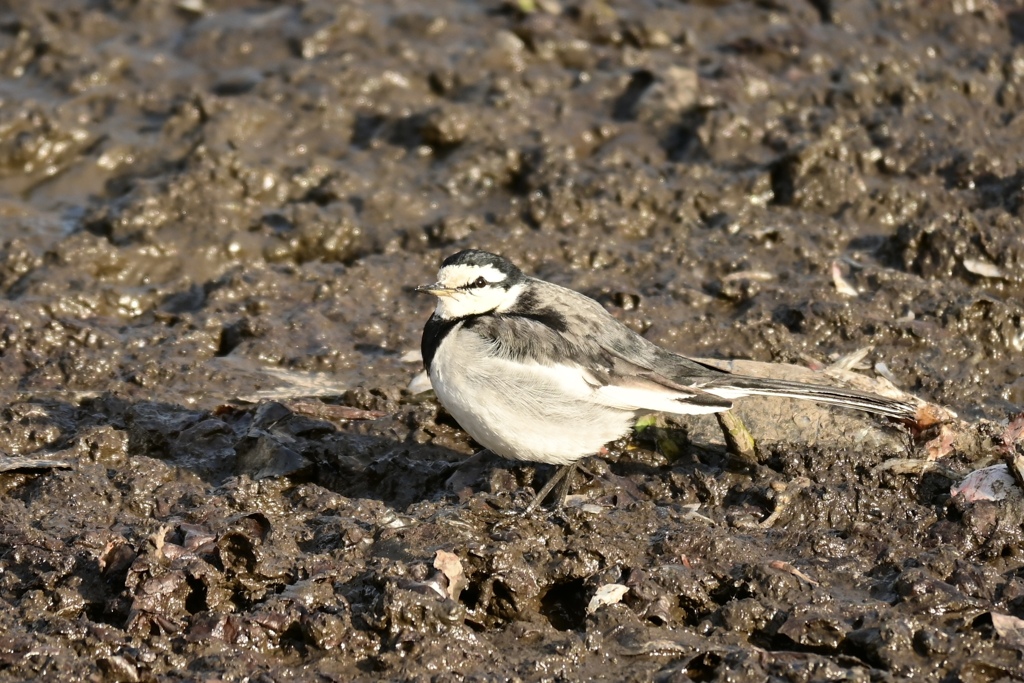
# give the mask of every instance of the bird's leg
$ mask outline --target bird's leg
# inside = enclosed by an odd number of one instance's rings
[[[524,516],[528,515],[534,511],[543,501],[559,482],[574,470],[576,466],[575,464],[560,466],[558,470],[553,474],[545,485],[537,494],[524,511]],[[564,485],[559,498],[556,502],[556,508],[564,502],[565,492],[565,487]]]
[[[570,489],[572,480],[577,468],[578,463],[574,462],[571,464],[563,467],[566,471],[562,478],[562,482],[559,487],[553,507],[553,509],[557,509],[564,507],[566,499]]]

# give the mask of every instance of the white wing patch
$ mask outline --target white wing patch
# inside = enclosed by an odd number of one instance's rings
[[[659,412],[684,415],[717,413],[727,410],[727,405],[709,405],[687,401],[696,396],[697,392],[689,394],[638,378],[628,380],[628,383],[600,386],[594,392],[594,399],[606,405],[627,410]]]
[[[666,387],[653,381],[638,377],[621,378],[622,382],[615,384],[602,384],[597,377],[581,366],[568,364],[546,365],[532,363],[519,365],[534,376],[538,384],[554,384],[567,396],[615,409],[640,412],[663,412],[677,414],[706,414],[728,410],[726,405],[702,405],[699,401],[693,404],[687,400],[698,395],[700,390],[689,393]]]

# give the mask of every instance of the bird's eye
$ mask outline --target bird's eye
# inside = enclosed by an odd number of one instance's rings
[[[476,279],[470,286],[474,288],[479,288],[484,287],[488,282],[481,276]]]

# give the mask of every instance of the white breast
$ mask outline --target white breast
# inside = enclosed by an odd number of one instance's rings
[[[596,453],[607,443],[620,437],[630,430],[635,419],[635,411],[595,401],[594,387],[586,381],[584,371],[572,365],[544,366],[534,363],[521,363],[490,355],[487,342],[473,332],[463,330],[461,324],[442,340],[431,364],[430,377],[439,400],[465,430],[480,444],[499,455],[512,459],[555,464],[567,464]]]

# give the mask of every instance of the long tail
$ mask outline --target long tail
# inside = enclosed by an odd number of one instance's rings
[[[718,378],[699,388],[708,393],[729,399],[753,395],[775,396],[814,401],[863,410],[872,413],[902,419],[915,419],[918,407],[911,403],[855,390],[774,379],[729,375],[726,377]]]

